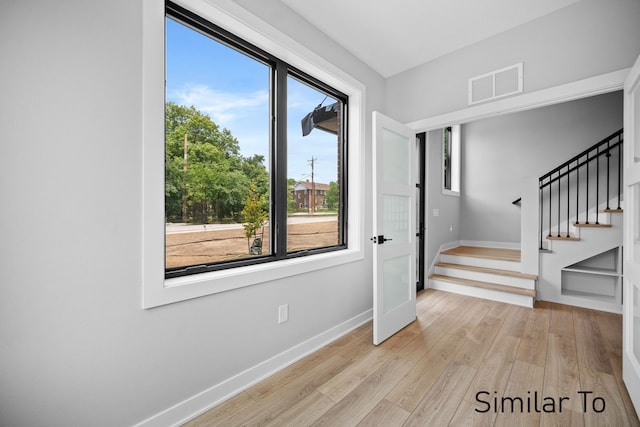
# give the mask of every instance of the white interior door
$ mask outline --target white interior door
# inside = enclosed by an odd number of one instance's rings
[[[379,113],[373,112],[373,198],[374,210],[373,215],[374,235],[371,239],[374,245],[373,254],[374,299],[373,306],[373,342],[377,345],[416,319],[416,216],[415,135],[411,129]]]
[[[625,83],[624,92],[624,162],[625,168],[624,175],[625,185],[624,228],[624,252],[623,335],[623,378],[636,410],[640,414],[640,56],[632,69]]]

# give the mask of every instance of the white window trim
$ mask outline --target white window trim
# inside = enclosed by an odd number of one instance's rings
[[[446,189],[445,186],[444,170],[445,164],[444,147],[441,148],[443,149],[442,156],[442,194],[444,195],[460,197],[460,161],[461,157],[460,130],[460,125],[452,125],[451,139],[451,166],[450,164],[451,172],[451,189]]]
[[[453,191],[445,189],[442,189],[442,194],[445,195],[449,196],[460,197],[460,192]]]
[[[164,156],[164,32],[165,12],[164,3],[156,0],[143,0],[142,91],[142,183],[142,308],[149,308],[271,281],[357,261],[364,259],[363,237],[364,233],[364,168],[363,161],[365,126],[365,86],[358,81],[297,42],[229,0],[180,0],[175,2],[184,7],[344,93],[349,97],[348,126],[348,187],[347,249],[303,257],[169,279],[165,279]]]

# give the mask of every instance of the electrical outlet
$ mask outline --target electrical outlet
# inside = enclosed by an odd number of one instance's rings
[[[283,323],[287,321],[288,321],[289,313],[289,308],[288,304],[284,304],[284,305],[279,306],[278,313],[278,323]]]
[[[434,217],[438,217],[439,215],[439,209],[433,209],[433,215]]]

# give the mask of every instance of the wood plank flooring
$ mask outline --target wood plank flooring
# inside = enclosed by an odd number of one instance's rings
[[[372,326],[370,322],[192,420],[185,426],[509,426],[640,426],[640,422],[622,381],[621,366],[622,325],[620,315],[543,302],[532,309],[429,289],[418,294],[418,319],[379,346],[372,346]]]

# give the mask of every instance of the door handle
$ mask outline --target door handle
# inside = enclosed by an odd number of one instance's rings
[[[393,240],[390,238],[385,238],[384,235],[380,235],[376,236],[373,236],[370,240],[375,244],[384,244],[384,242]]]

